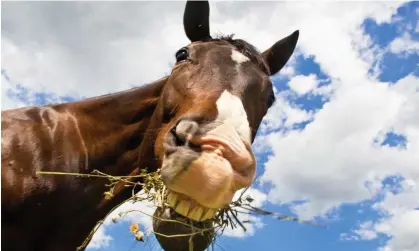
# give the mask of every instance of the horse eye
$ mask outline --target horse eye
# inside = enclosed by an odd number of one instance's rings
[[[182,48],[178,51],[177,51],[175,56],[176,58],[177,63],[178,63],[184,60],[187,60],[189,55],[188,52],[187,48]]]

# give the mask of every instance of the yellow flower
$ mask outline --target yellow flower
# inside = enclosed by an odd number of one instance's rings
[[[138,232],[139,231],[139,227],[138,224],[134,223],[130,226],[130,232],[134,233],[134,234]]]

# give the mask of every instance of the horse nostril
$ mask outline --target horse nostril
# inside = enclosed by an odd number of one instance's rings
[[[176,131],[176,127],[175,127],[171,130],[171,134],[172,134],[174,138],[174,142],[175,146],[184,146],[186,142],[185,143],[185,139],[184,139],[177,134]]]
[[[191,140],[191,138],[198,132],[199,128],[199,126],[197,122],[188,120],[181,120],[176,126],[173,131],[176,141],[177,146],[184,145]]]

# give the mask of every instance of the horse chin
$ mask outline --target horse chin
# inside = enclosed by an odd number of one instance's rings
[[[213,241],[215,236],[215,232],[212,228],[214,223],[210,220],[202,221],[198,222],[181,215],[171,208],[164,208],[158,207],[155,212],[153,219],[153,228],[157,239],[164,251],[183,251],[187,250],[202,251],[209,247],[209,246]],[[205,229],[205,232],[200,230]]]

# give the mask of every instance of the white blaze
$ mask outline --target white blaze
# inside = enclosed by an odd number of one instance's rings
[[[231,56],[232,60],[238,64],[239,65],[245,62],[249,61],[249,58],[244,55],[241,53],[235,50],[232,50],[232,52]]]
[[[251,133],[250,126],[248,121],[246,112],[240,98],[232,94],[225,89],[218,99],[216,103],[218,111],[218,118],[215,120],[224,124],[229,124],[235,128],[237,132],[240,136],[243,141],[250,144],[251,140]],[[236,64],[236,69],[240,72],[240,65],[245,62],[249,61],[250,59],[241,53],[236,50],[232,50],[231,58]]]
[[[243,104],[240,98],[232,94],[228,91],[224,90],[220,97],[218,99],[216,103],[218,112],[218,115],[216,121],[224,124],[228,124],[232,125],[240,136],[243,141],[250,144],[251,140],[251,131],[246,112],[244,108]]]

